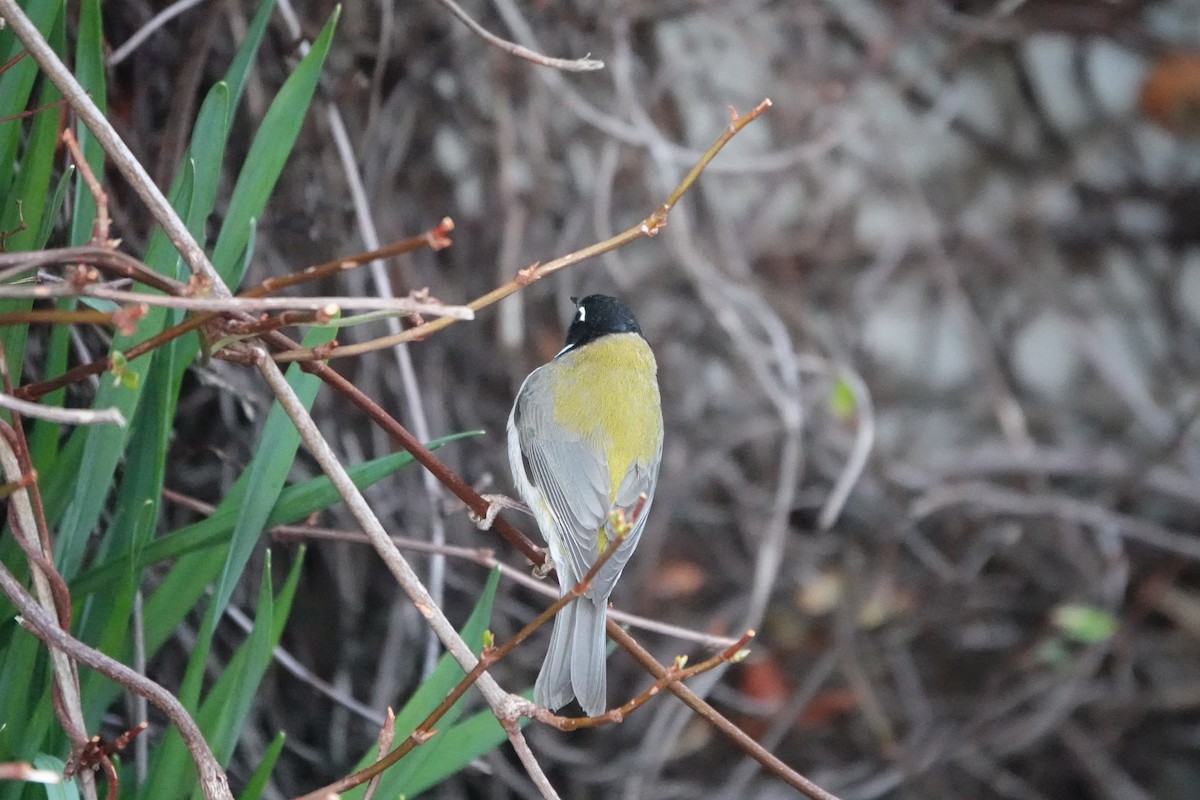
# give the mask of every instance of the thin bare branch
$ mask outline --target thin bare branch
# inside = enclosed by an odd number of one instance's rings
[[[107,57],[106,64],[110,67],[115,66],[123,61],[139,47],[155,32],[171,20],[197,5],[206,0],[176,0],[154,16]]]
[[[438,545],[425,541],[392,535],[392,540],[400,549],[441,555],[467,560],[489,569],[498,568],[503,576],[529,590],[550,598],[559,597],[559,590],[545,581],[534,578],[525,570],[516,569],[499,560],[491,549]],[[733,637],[721,636],[670,624],[610,607],[607,615],[621,624],[684,641],[691,641],[709,649],[724,649],[739,641]],[[364,533],[300,525],[279,525],[270,530],[278,541],[302,541],[317,539],[369,544],[369,540]]]
[[[476,312],[491,305],[532,283],[570,266],[626,245],[639,239],[655,236],[666,224],[670,211],[696,180],[707,165],[740,130],[763,114],[771,105],[770,99],[764,99],[749,114],[741,115],[731,109],[730,124],[686,175],[663,204],[642,221],[619,234],[541,265],[532,265],[520,271],[515,279],[470,302],[467,306]],[[309,349],[295,349],[273,354],[276,360],[282,362],[346,357],[392,346],[400,343],[420,340],[455,323],[451,318],[441,318],[409,329],[401,333],[358,344],[335,348],[319,354]]]
[[[264,298],[223,297],[215,298],[154,295],[110,288],[102,284],[75,285],[69,282],[55,284],[45,284],[34,286],[0,286],[0,297],[13,298],[89,297],[117,302],[135,302],[154,306],[203,312],[230,313],[234,312],[249,313],[287,309],[322,311],[332,316],[343,308],[392,311],[397,313],[452,317],[458,320],[472,320],[475,312],[468,307],[421,301],[410,298],[356,297],[347,296]]]
[[[513,42],[501,38],[490,32],[472,18],[453,0],[436,0],[467,26],[470,30],[489,44],[517,57],[539,65],[567,71],[582,72],[604,69],[604,62],[586,57],[578,59],[565,59],[545,56]]]
[[[146,171],[73,75],[14,0],[0,0],[0,14],[97,140],[146,205],[178,250],[193,273],[205,279],[210,286],[210,291],[219,296],[228,296],[230,292],[191,233]]]
[[[75,136],[69,128],[63,130],[60,139],[70,153],[80,177],[84,182],[92,196],[96,211],[91,242],[92,246],[109,249],[112,244],[109,237],[111,222],[108,210],[107,195],[83,154]]]
[[[1190,532],[1174,530],[1076,498],[1055,493],[1026,493],[984,483],[971,482],[962,484],[941,486],[925,493],[912,504],[910,512],[914,519],[920,520],[953,506],[961,506],[986,515],[1006,514],[1022,518],[1049,517],[1101,529],[1110,529],[1127,539],[1200,561],[1200,541]]]
[[[61,629],[27,592],[4,565],[0,562],[0,587],[21,613],[19,621],[23,627],[48,645],[52,653],[60,653],[88,666],[130,690],[145,697],[161,709],[177,727],[185,742],[199,771],[201,788],[207,800],[232,800],[225,775],[208,746],[202,734],[186,710],[168,690],[119,662],[79,641]]]
[[[58,773],[48,770],[35,768],[31,764],[24,762],[8,762],[0,764],[0,780],[21,781],[25,782],[52,785],[61,783],[61,777]]]
[[[126,420],[117,408],[95,410],[87,409],[71,409],[45,405],[20,399],[0,392],[0,407],[15,411],[24,416],[42,419],[60,424],[75,425],[116,424],[123,428],[126,424]]]

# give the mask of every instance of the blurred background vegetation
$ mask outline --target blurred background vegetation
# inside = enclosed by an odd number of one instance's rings
[[[424,439],[484,428],[438,452],[459,474],[485,491],[509,492],[503,425],[520,380],[559,349],[572,296],[603,290],[631,303],[658,357],[668,433],[660,483],[646,534],[614,597],[616,607],[671,624],[732,636],[756,627],[752,658],[695,686],[785,761],[842,798],[1185,798],[1200,795],[1200,441],[1200,15],[1194,0],[985,2],[493,0],[464,7],[485,28],[550,56],[601,58],[605,70],[571,74],[533,65],[487,45],[438,3],[348,3],[333,28],[333,2],[258,3],[208,0],[182,12],[126,54],[119,51],[167,2],[28,3],[44,13],[44,29],[161,187],[170,187],[191,141],[195,187],[208,180],[211,211],[194,199],[189,222],[248,284],[369,248],[353,185],[381,241],[406,238],[453,217],[452,247],[395,258],[385,272],[396,294],[426,287],[445,302],[466,302],[538,263],[606,238],[648,216],[728,122],[728,109],[775,103],[716,158],[658,236],[569,269],[400,354],[386,350],[333,364]],[[189,589],[167,604],[183,560],[151,558],[101,610],[80,608],[80,630],[114,654],[131,654],[126,620],[139,592],[164,597],[147,673],[166,686],[215,698],[223,674],[240,711],[219,726],[233,787],[287,797],[344,774],[373,744],[383,709],[406,703],[438,657],[424,623],[367,546],[351,542],[273,543],[258,528],[240,539],[244,553],[193,556]],[[47,492],[47,513],[78,529],[63,575],[81,578],[124,545],[108,538],[115,526],[136,530],[137,546],[202,519],[190,499],[238,508],[237,479],[259,453],[280,447],[279,480],[306,481],[320,470],[267,422],[271,395],[253,372],[233,363],[193,361],[195,341],[161,362],[137,409],[143,438],[109,444],[106,474],[52,432],[33,435],[51,461],[74,454]],[[665,694],[619,725],[570,735],[531,725],[532,746],[564,797],[787,797],[792,793]],[[6,242],[9,251],[87,241],[91,212],[50,141],[69,116],[56,110],[1,125],[3,231],[36,220]],[[393,534],[496,549],[502,561],[525,566],[415,469],[403,469],[366,492]],[[43,698],[29,697],[22,675],[45,675],[44,655],[6,621],[1,760],[67,753]],[[103,330],[38,326],[6,346],[30,383],[109,350]],[[537,796],[504,746],[470,762],[424,796],[496,798]],[[324,390],[312,404],[323,432],[350,465],[392,454],[395,444]],[[484,566],[412,556],[456,625],[465,623],[489,579]],[[121,249],[155,266],[153,222],[126,182],[112,169],[101,173]],[[193,134],[214,85],[234,74],[258,23],[263,36],[222,136]],[[501,642],[544,607],[542,596],[500,579],[489,624]],[[110,685],[85,678],[85,701],[107,735],[138,721]],[[140,518],[119,487],[159,453],[165,498]],[[545,649],[544,633],[493,671],[513,691],[529,686]],[[619,651],[608,663],[614,704],[645,688],[651,680]],[[288,156],[256,208],[247,206],[248,174],[274,147]],[[16,112],[55,99],[28,58],[1,79],[29,70]],[[705,651],[685,640],[634,630],[662,660]],[[311,83],[312,100],[269,116],[288,76]],[[363,269],[318,287],[319,294],[375,294]],[[100,406],[108,378],[72,386],[59,403]],[[150,712],[149,751],[165,753],[164,719]],[[384,334],[379,325],[338,330],[343,344]],[[315,518],[325,528],[354,528],[337,506]],[[171,785],[152,768],[144,797]],[[20,50],[3,31],[1,60]],[[271,777],[250,778],[271,752]],[[137,794],[129,753],[124,793]],[[236,561],[235,584],[218,575]]]

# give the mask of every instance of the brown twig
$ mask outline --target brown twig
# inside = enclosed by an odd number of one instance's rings
[[[90,245],[95,247],[115,249],[115,244],[109,237],[111,222],[108,211],[107,195],[84,156],[75,137],[70,128],[65,128],[60,138],[67,148],[79,172],[93,198],[96,208],[96,213]]]
[[[113,368],[112,357],[108,356],[76,367],[55,378],[36,384],[19,387],[13,391],[14,396],[24,399],[36,399],[65,386],[69,385],[92,375],[100,374]],[[129,362],[173,340],[200,328],[218,315],[197,314],[186,319],[179,324],[161,332],[124,351],[125,361]]]
[[[8,509],[8,520],[14,538],[30,562],[36,600],[27,594],[36,609],[50,619],[56,619],[58,630],[69,630],[71,611],[70,597],[65,582],[54,566],[49,532],[36,480],[30,480],[35,474],[19,416],[14,412],[12,426],[0,422],[0,461],[5,477],[9,482],[22,481],[26,486],[10,495]],[[63,653],[51,650],[50,655],[52,678],[52,698],[55,714],[73,746],[81,746],[87,739],[77,672],[74,663]],[[12,386],[7,362],[0,347],[0,384],[8,391]],[[85,798],[95,800],[95,785],[91,773],[80,777]]]
[[[66,104],[66,101],[62,99],[48,103],[26,110],[16,114],[0,116],[0,123],[30,118],[44,111],[60,108]],[[4,71],[0,68],[0,75]]]
[[[135,259],[124,254],[99,248],[66,248],[34,254],[0,254],[0,268],[8,266],[10,272],[0,272],[0,280],[7,274],[17,274],[42,265],[53,263],[85,262],[104,270],[111,269],[169,294],[184,294],[188,285],[160,275]],[[427,246],[436,250],[449,245],[447,235],[453,228],[453,222],[447,217],[427,232],[395,242],[377,250],[307,268],[290,277],[270,279],[238,296],[250,298],[260,297],[280,288],[327,276],[376,259],[398,255]],[[109,356],[70,369],[62,375],[44,382],[20,387],[14,391],[15,396],[31,401],[82,379],[113,369]],[[219,312],[199,312],[123,352],[127,361],[132,361],[177,338],[204,327],[222,316]],[[299,347],[294,342],[286,347]],[[152,283],[156,278],[161,284]]]
[[[187,284],[161,274],[129,255],[106,247],[83,246],[43,250],[36,252],[0,253],[0,284],[27,272],[52,265],[86,264],[113,277],[127,278],[167,294],[182,295],[187,292]]]
[[[426,232],[394,242],[380,248],[309,267],[287,276],[269,277],[256,286],[240,293],[238,297],[249,298],[261,297],[283,289],[332,276],[376,260],[390,258],[425,247],[438,251],[451,245],[448,234],[455,229],[451,217],[445,217],[435,226]]]
[[[447,467],[415,437],[386,411],[357,387],[326,364],[319,362],[302,362],[302,369],[318,377],[328,386],[351,401],[434,475],[473,512],[482,519],[487,513],[489,504],[467,483]],[[536,566],[545,560],[540,548],[502,517],[496,519],[492,528]],[[291,348],[296,344],[282,334],[273,333],[263,337],[266,342],[280,348]]]
[[[29,54],[28,50],[22,49],[4,63],[0,65],[0,75],[2,75],[18,63]]]
[[[174,244],[194,275],[200,276],[209,283],[214,294],[227,295],[229,291],[201,248],[162,192],[154,183],[142,165],[119,136],[111,124],[15,0],[0,0],[0,15],[8,24],[21,42],[103,148],[111,160],[146,204],[151,213]]]
[[[736,134],[770,107],[771,101],[765,98],[749,114],[741,115],[731,109],[731,123],[704,153],[663,204],[642,221],[623,232],[607,239],[541,265],[533,265],[520,271],[514,279],[467,304],[467,307],[477,312],[520,290],[527,285],[572,265],[621,247],[636,240],[656,235],[667,223],[669,213],[682,196],[694,183],[705,167]],[[455,320],[440,318],[395,334],[365,342],[336,348],[329,352],[317,353],[310,349],[299,348],[277,353],[273,357],[278,361],[285,362],[344,357],[373,351],[412,341],[418,341],[453,324]]]
[[[110,757],[124,750],[135,737],[148,728],[148,723],[144,721],[127,730],[111,742],[104,742],[99,735],[95,735],[81,747],[74,748],[64,768],[64,777],[70,777],[83,772],[102,770],[105,774],[107,790],[107,800],[117,800],[120,785],[119,777]]]
[[[533,713],[535,719],[564,731],[568,731],[614,723],[622,722],[629,713],[643,705],[670,685],[681,682],[727,663],[736,663],[745,657],[747,645],[755,635],[755,631],[748,631],[732,645],[699,664],[686,668],[686,657],[677,658],[651,686],[622,705],[601,715],[592,717],[564,717],[540,708]]]
[[[488,31],[471,17],[453,0],[437,0],[474,33],[489,44],[517,57],[539,65],[567,71],[582,72],[604,69],[604,62],[586,57],[578,59],[565,59],[545,56],[513,42],[503,39]]]
[[[383,759],[391,747],[395,734],[395,715],[391,707],[388,707],[384,723],[381,727],[377,740],[379,759]],[[365,791],[363,800],[372,800],[381,782],[382,772],[372,778]]]
[[[112,327],[116,325],[114,318],[115,312],[105,312],[92,309],[35,309],[26,311],[0,312],[0,327],[15,325],[38,324],[55,324],[78,325],[88,324]]]
[[[688,688],[686,684],[672,682],[665,687],[698,715],[762,765],[770,772],[813,800],[839,800],[835,796],[801,775],[761,745],[735,724]],[[620,627],[610,620],[606,629],[608,636],[637,660],[640,665],[658,678],[667,676],[667,669]]]
[[[495,647],[490,642],[490,632],[485,639],[485,644],[476,664],[441,701],[400,745],[368,767],[296,799],[301,800],[318,800],[344,791],[372,779],[397,762],[419,745],[429,740],[436,733],[434,726],[484,673],[542,626],[553,619],[560,610],[584,595],[598,572],[617,551],[631,529],[627,524],[622,531],[616,535],[617,545],[606,548],[582,579],[502,645]]]
[[[466,547],[434,543],[424,540],[392,535],[393,542],[402,550],[435,554],[469,561],[487,569],[499,568],[504,577],[531,591],[553,599],[559,596],[558,588],[531,576],[527,570],[517,569],[498,559],[493,549],[485,547]],[[707,649],[724,649],[738,640],[727,636],[721,636],[665,623],[610,607],[607,614],[620,624],[684,641],[693,642]],[[275,540],[284,543],[294,543],[320,539],[359,544],[369,544],[368,538],[361,532],[325,528],[306,525],[278,525],[268,531]],[[212,514],[211,506],[207,511],[200,510],[192,498],[183,498],[177,493],[164,490],[164,497],[169,496],[205,514]]]
[[[232,796],[223,771],[210,750],[202,734],[183,706],[168,690],[112,658],[88,646],[61,629],[2,563],[0,563],[0,588],[16,606],[21,615],[19,622],[24,628],[47,644],[53,651],[64,653],[74,660],[86,665],[153,703],[176,725],[199,770],[201,787],[207,800],[231,800]]]

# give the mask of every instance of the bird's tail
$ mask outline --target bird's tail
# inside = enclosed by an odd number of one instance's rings
[[[596,716],[604,712],[606,706],[605,609],[586,597],[580,597],[566,606],[556,615],[548,652],[535,685],[535,703],[553,710],[560,709],[576,697],[587,716]]]

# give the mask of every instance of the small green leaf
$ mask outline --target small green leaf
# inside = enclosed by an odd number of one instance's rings
[[[1104,610],[1084,604],[1064,604],[1053,610],[1052,623],[1069,639],[1080,644],[1093,644],[1107,640],[1113,636],[1119,627],[1119,620]]]
[[[140,378],[138,372],[130,367],[128,360],[122,352],[114,350],[111,355],[112,367],[111,371],[114,377],[113,382],[114,387],[124,387],[132,390],[138,387]]]
[[[847,382],[839,377],[832,385],[828,401],[830,412],[837,418],[844,421],[852,418],[856,410],[855,398]]]

